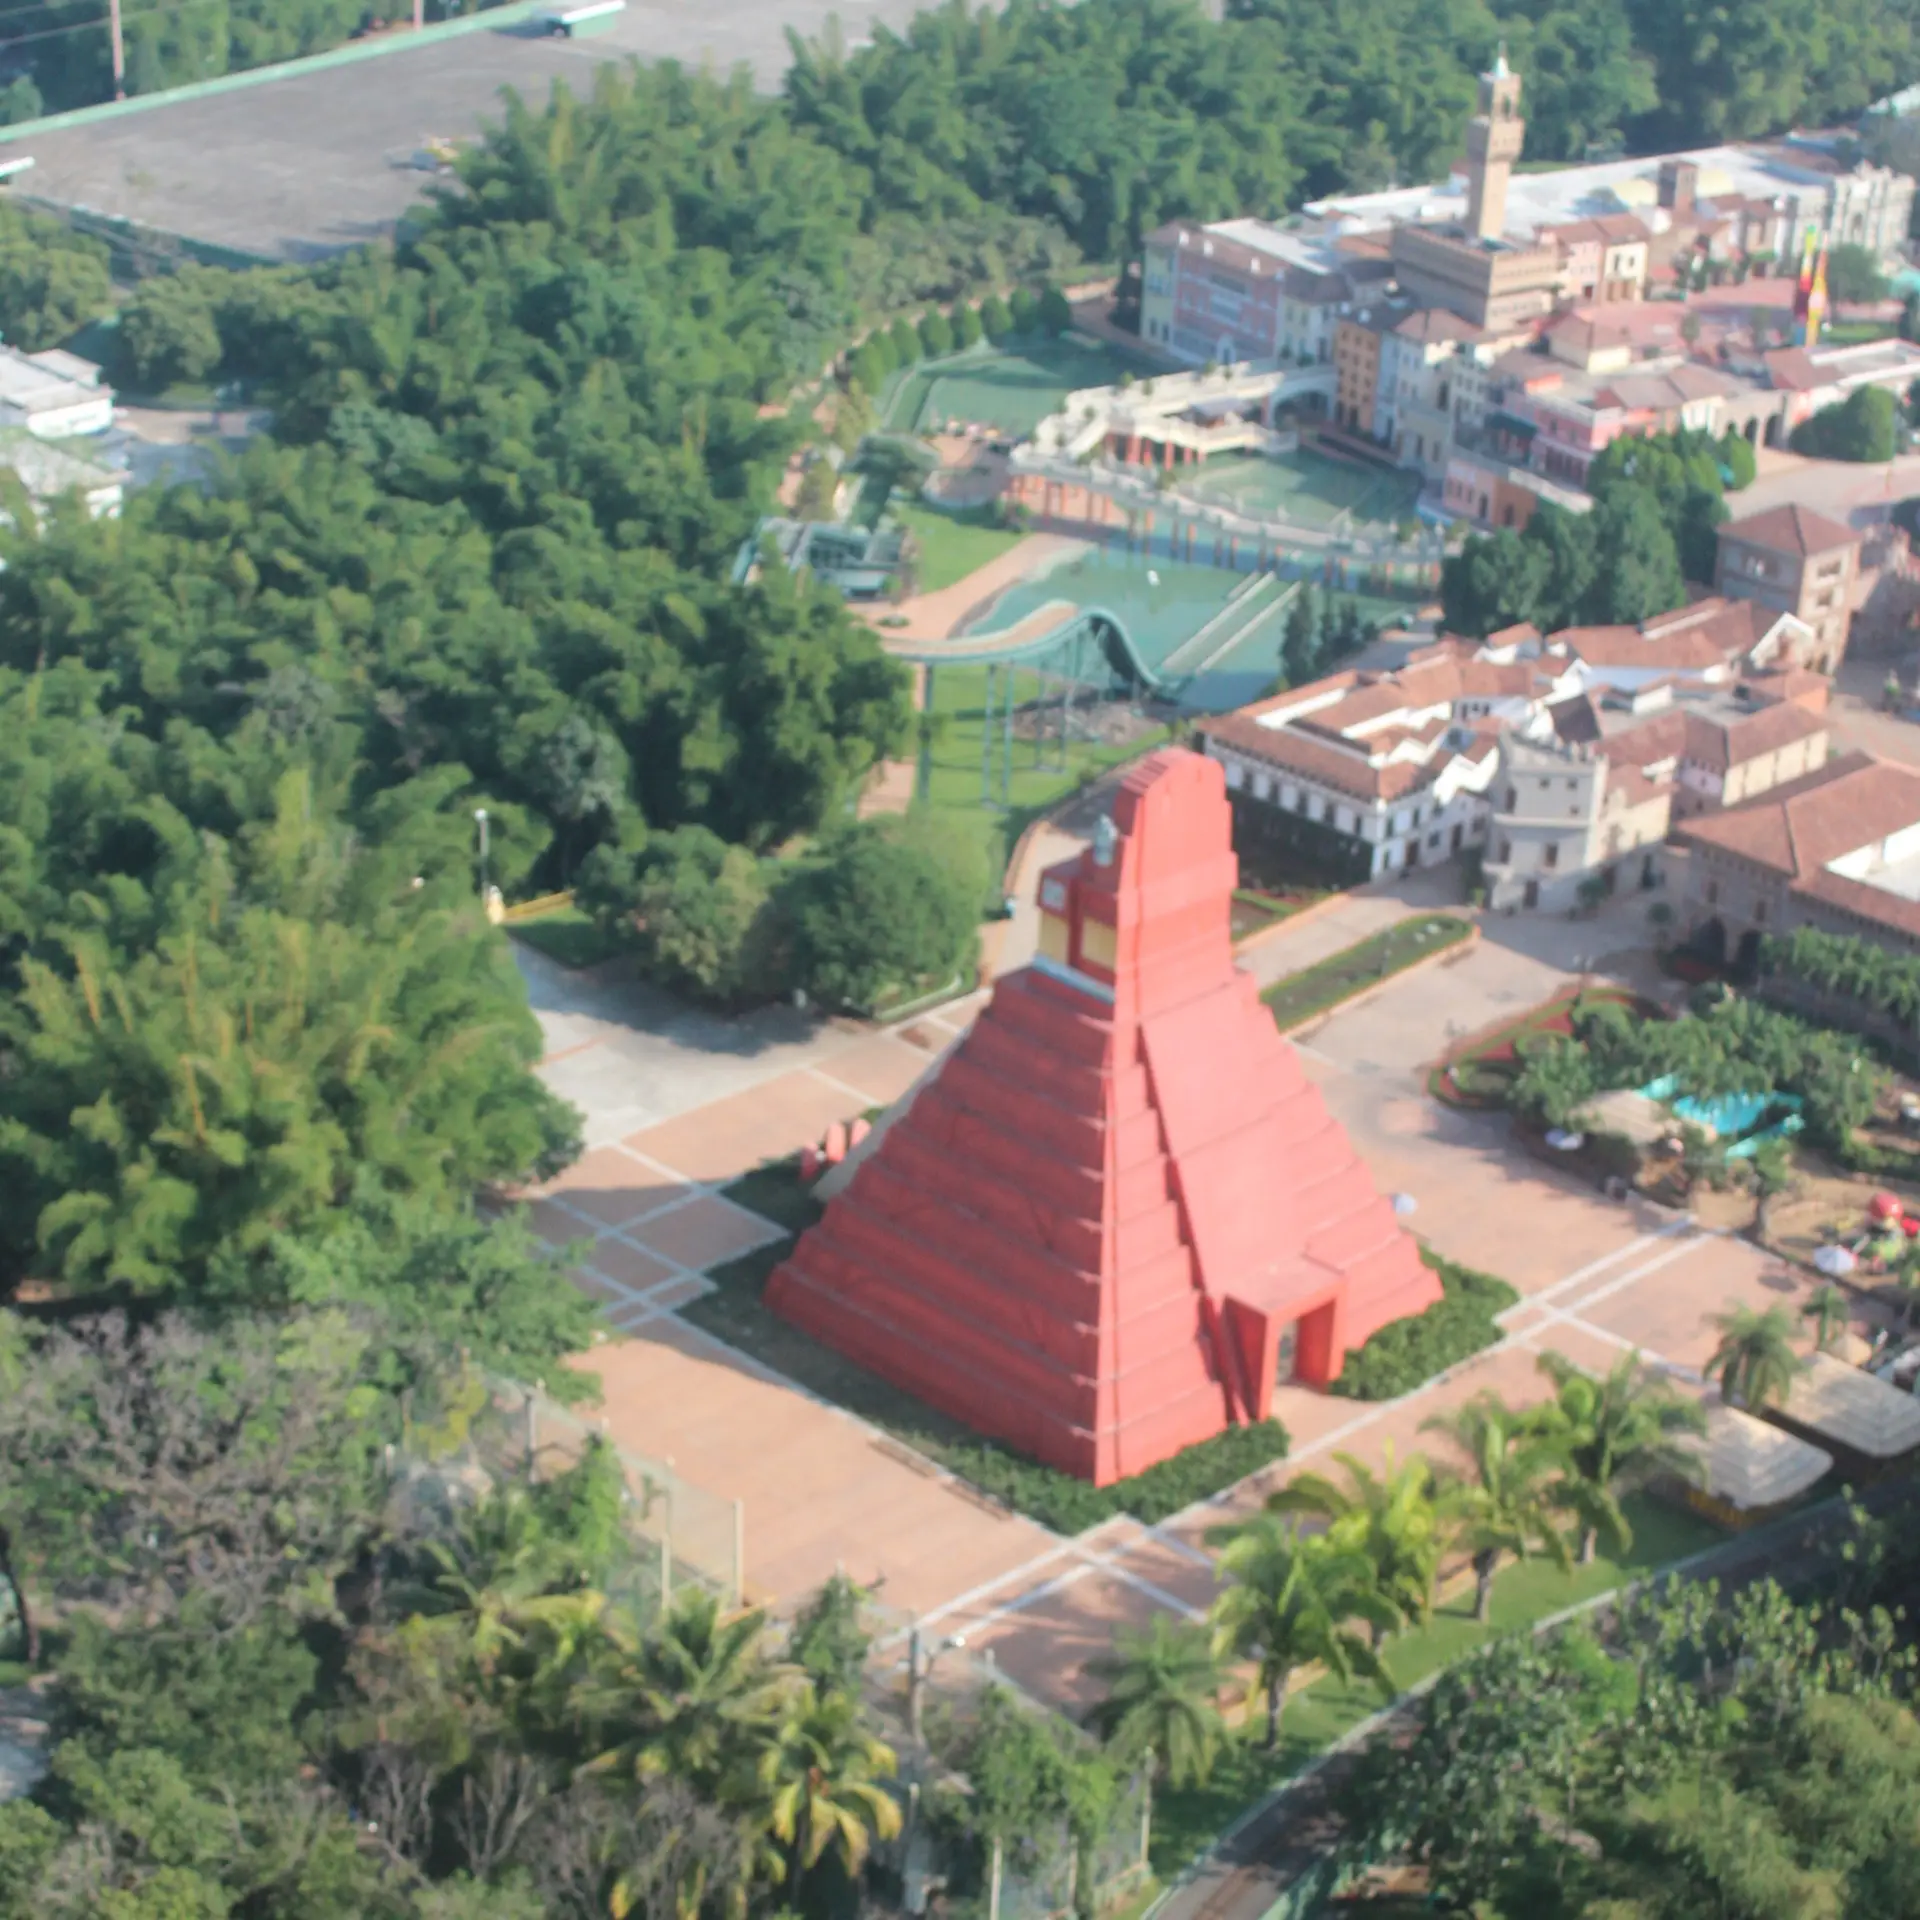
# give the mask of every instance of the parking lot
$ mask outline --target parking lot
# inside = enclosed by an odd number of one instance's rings
[[[580,40],[548,37],[536,24],[517,22],[408,46],[402,38],[377,57],[309,68],[246,86],[13,140],[3,157],[31,156],[34,164],[19,190],[58,207],[77,207],[263,258],[290,262],[310,260],[384,235],[434,181],[417,163],[430,141],[468,138],[499,117],[507,88],[540,105],[558,81],[584,97],[602,63],[670,58],[723,73],[745,64],[762,90],[775,90],[789,60],[785,29],[816,38],[836,15],[844,45],[856,45],[881,21],[898,27],[919,11],[919,0],[714,0],[697,8],[673,0],[631,0],[609,32]]]

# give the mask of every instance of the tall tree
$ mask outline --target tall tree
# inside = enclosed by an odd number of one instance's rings
[[[1699,1453],[1683,1444],[1685,1437],[1705,1434],[1706,1422],[1703,1409],[1648,1372],[1637,1353],[1624,1354],[1605,1377],[1597,1379],[1560,1354],[1547,1351],[1536,1365],[1554,1384],[1555,1398],[1534,1413],[1535,1430],[1560,1449],[1565,1466],[1561,1497],[1579,1524],[1579,1562],[1590,1563],[1602,1536],[1616,1552],[1630,1549],[1633,1535],[1621,1498],[1664,1476],[1683,1482],[1699,1480],[1704,1467]]]
[[[1490,1392],[1484,1392],[1461,1407],[1423,1422],[1423,1431],[1436,1431],[1451,1439],[1468,1461],[1466,1474],[1443,1484],[1443,1508],[1451,1523],[1455,1542],[1469,1553],[1476,1580],[1475,1618],[1485,1624],[1491,1617],[1494,1576],[1503,1558],[1526,1559],[1540,1551],[1563,1570],[1572,1564],[1568,1543],[1557,1521],[1556,1448],[1533,1432],[1526,1415],[1515,1413]]]
[[[1155,1770],[1177,1788],[1204,1782],[1211,1771],[1222,1727],[1215,1700],[1220,1673],[1205,1631],[1156,1612],[1145,1629],[1118,1629],[1113,1650],[1090,1661],[1086,1670],[1107,1689],[1088,1717],[1093,1726],[1124,1755],[1150,1755]]]
[[[1324,1536],[1304,1536],[1275,1514],[1261,1514],[1243,1525],[1218,1531],[1220,1572],[1226,1583],[1211,1609],[1215,1652],[1252,1659],[1265,1701],[1267,1750],[1277,1749],[1288,1683],[1297,1669],[1316,1662],[1343,1681],[1358,1673],[1389,1693],[1390,1682],[1362,1627],[1392,1626],[1400,1615],[1379,1588],[1366,1554]]]

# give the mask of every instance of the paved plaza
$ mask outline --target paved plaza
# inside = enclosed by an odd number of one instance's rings
[[[1116,1624],[1203,1613],[1214,1587],[1206,1530],[1256,1505],[1286,1475],[1347,1449],[1372,1462],[1436,1445],[1422,1423],[1488,1387],[1519,1403],[1543,1395],[1536,1359],[1550,1349],[1596,1369],[1635,1349],[1692,1391],[1715,1338],[1707,1317],[1733,1303],[1798,1305],[1809,1284],[1746,1242],[1639,1201],[1613,1203],[1513,1146],[1502,1116],[1457,1113],[1427,1095],[1426,1069],[1452,1044],[1543,1001],[1588,969],[1652,984],[1641,897],[1618,900],[1593,919],[1491,917],[1477,943],[1340,1007],[1296,1037],[1303,1063],[1385,1191],[1412,1195],[1415,1227],[1439,1253],[1508,1280],[1523,1297],[1503,1318],[1504,1341],[1401,1401],[1375,1405],[1284,1387],[1275,1405],[1294,1442],[1285,1463],[1158,1528],[1120,1518],[1071,1541],[1000,1510],[853,1415],[828,1405],[683,1320],[675,1310],[707,1288],[704,1270],[779,1239],[781,1230],[719,1191],[743,1172],[819,1139],[828,1125],[898,1099],[965,1031],[981,1002],[973,995],[889,1032],[770,1010],[743,1023],[709,1018],[628,981],[575,974],[522,950],[549,1049],[543,1075],[587,1111],[588,1154],[531,1198],[535,1225],[554,1243],[579,1243],[578,1281],[603,1302],[614,1338],[594,1352],[609,1432],[715,1495],[745,1502],[747,1588],[754,1597],[788,1608],[837,1568],[873,1583],[896,1623],[910,1614],[1033,1695],[1074,1710],[1091,1698],[1085,1663],[1108,1648]],[[1404,916],[1450,903],[1457,875],[1438,870],[1360,893],[1261,942],[1247,962],[1263,981],[1282,977]],[[1029,887],[1043,861],[1069,852],[1087,823],[1076,813],[1024,863]],[[1006,927],[1003,968],[1031,951],[1026,921]]]

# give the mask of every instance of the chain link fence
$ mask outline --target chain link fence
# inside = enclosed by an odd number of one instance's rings
[[[463,1426],[457,1444],[401,1449],[393,1464],[409,1499],[439,1506],[464,1504],[505,1485],[550,1479],[575,1464],[594,1440],[604,1445],[624,1472],[628,1496],[626,1520],[631,1552],[608,1584],[609,1596],[649,1619],[691,1585],[713,1592],[731,1607],[744,1601],[744,1520],[742,1502],[713,1494],[678,1475],[670,1462],[654,1460],[612,1440],[603,1418],[563,1405],[541,1389],[492,1374],[480,1374],[485,1399]]]

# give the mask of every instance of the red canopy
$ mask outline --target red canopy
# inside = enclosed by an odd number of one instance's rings
[[[1875,1220],[1884,1221],[1899,1219],[1903,1211],[1902,1203],[1898,1197],[1890,1192],[1883,1191],[1875,1194],[1869,1202],[1869,1213]]]

